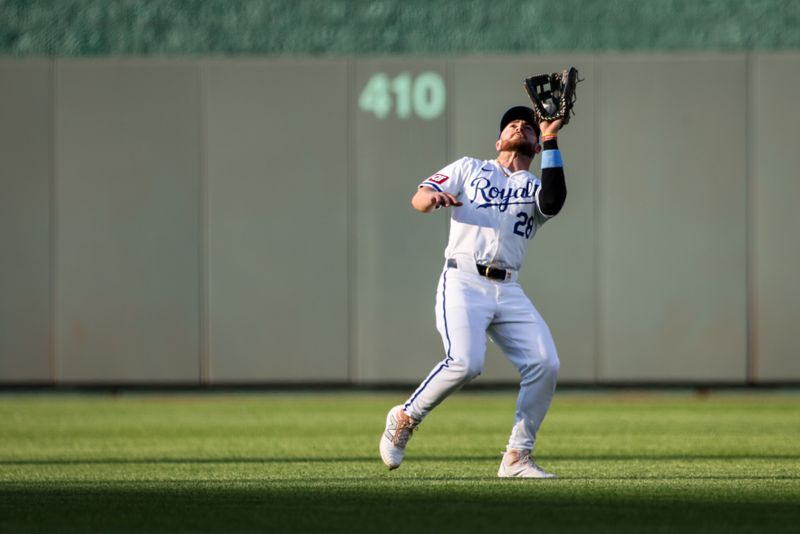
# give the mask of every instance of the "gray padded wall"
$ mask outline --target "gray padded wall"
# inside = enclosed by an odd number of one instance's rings
[[[347,381],[349,371],[348,234],[348,150],[346,93],[347,69],[344,61],[213,61],[204,66],[207,123],[208,203],[209,381],[216,383],[242,381]],[[324,91],[317,83],[324,80]]]
[[[800,306],[800,215],[797,204],[800,199],[800,154],[797,148],[800,107],[795,102],[800,89],[800,58],[797,54],[757,55],[752,62],[752,88],[750,101],[752,105],[750,137],[752,154],[752,185],[750,190],[752,253],[752,320],[753,378],[758,381],[800,380],[800,359],[797,346],[797,329]]]
[[[437,282],[444,261],[443,252],[446,241],[446,214],[441,212],[425,215],[412,210],[410,200],[420,182],[446,165],[447,139],[446,113],[430,121],[414,116],[398,118],[396,104],[384,119],[358,108],[359,95],[375,73],[384,73],[393,79],[406,73],[415,79],[423,72],[429,71],[445,77],[445,61],[404,60],[394,59],[356,61],[349,105],[354,112],[353,129],[354,214],[352,235],[355,248],[354,275],[351,280],[355,294],[353,322],[356,363],[354,379],[363,382],[417,382],[444,356],[441,340],[435,328],[434,301]]]
[[[601,380],[706,381],[743,381],[746,377],[746,288],[746,184],[747,174],[746,69],[744,56],[610,56],[598,60],[597,81],[601,104],[597,109],[597,126],[599,238],[598,248],[599,292],[598,322],[601,333],[599,363]],[[701,98],[690,98],[686,93],[695,90],[702,83]]]
[[[58,61],[56,83],[56,229],[55,274],[57,379],[68,382],[101,381],[197,381],[199,374],[199,224],[201,135],[200,130],[198,68],[179,62],[98,60],[94,61]]]
[[[443,355],[432,306],[447,233],[447,214],[419,215],[408,204],[418,182],[461,155],[492,157],[499,115],[508,105],[525,102],[520,75],[575,63],[588,80],[581,85],[576,118],[561,135],[570,193],[563,212],[544,227],[533,243],[520,279],[554,332],[562,361],[562,382],[800,380],[793,333],[800,290],[796,175],[800,162],[792,149],[799,112],[786,104],[800,88],[799,55],[713,55],[632,55],[439,58],[204,60],[54,60],[3,60],[0,64],[0,156],[3,160],[0,213],[0,382],[210,382],[350,381],[355,383],[418,382]],[[446,105],[436,117],[398,116],[397,100],[382,120],[359,104],[362,92],[374,75],[384,73],[395,99],[426,72],[446,82]],[[516,371],[492,348],[482,381],[516,381]],[[685,96],[701,84],[704,101]],[[326,92],[314,90],[318,79],[326,79]]]
[[[454,61],[453,73],[454,101],[452,117],[453,146],[451,159],[466,155],[490,159],[496,156],[494,144],[498,136],[499,118],[509,106],[529,103],[522,84],[523,73],[552,72],[574,64],[586,80],[580,84],[580,101],[576,108],[577,116],[560,135],[559,144],[564,156],[568,191],[568,200],[562,212],[539,231],[530,245],[525,263],[520,274],[520,282],[551,329],[558,349],[561,362],[560,378],[564,380],[586,382],[594,380],[595,371],[594,276],[594,182],[595,145],[593,141],[595,88],[594,62],[591,56],[523,56],[512,58],[473,58]],[[482,381],[517,380],[518,373],[494,345],[490,344]],[[540,160],[537,156],[531,168],[533,174],[540,175]]]
[[[50,213],[51,120],[50,63],[44,60],[22,62],[2,60],[0,66],[0,173],[0,381],[47,381],[51,379],[50,349],[50,298],[51,294]]]

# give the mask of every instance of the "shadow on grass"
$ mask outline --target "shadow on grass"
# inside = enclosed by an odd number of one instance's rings
[[[649,493],[617,495],[612,490],[590,491],[556,481],[499,481],[452,486],[444,482],[396,481],[390,484],[336,484],[250,485],[241,488],[213,482],[159,482],[148,486],[120,483],[108,486],[81,485],[61,488],[37,483],[0,487],[0,531],[7,532],[254,532],[385,532],[402,531],[447,533],[484,532],[677,532],[795,532],[800,518],[798,504],[708,492],[701,497],[676,498],[676,494]]]

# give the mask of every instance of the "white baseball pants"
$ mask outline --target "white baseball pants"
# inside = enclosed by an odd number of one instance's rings
[[[521,378],[514,423],[508,446],[520,450],[532,450],[538,430],[549,408],[555,390],[559,368],[559,361],[550,330],[516,280],[516,275],[505,281],[492,280],[479,275],[473,263],[459,260],[459,268],[445,268],[439,280],[435,307],[438,330],[442,337],[446,356],[430,373],[404,405],[406,412],[415,419],[421,420],[444,399],[480,374],[484,367],[487,333],[519,371]]]

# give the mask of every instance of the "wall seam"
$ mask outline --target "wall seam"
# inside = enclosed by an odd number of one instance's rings
[[[754,243],[754,231],[753,224],[755,217],[753,212],[755,204],[753,197],[755,193],[754,174],[753,136],[752,131],[754,126],[753,113],[753,85],[752,54],[748,52],[745,56],[745,137],[744,141],[745,173],[745,264],[745,381],[749,385],[756,383],[756,366],[757,362],[755,346],[755,320],[756,315],[754,307],[755,300]]]
[[[453,60],[445,60],[445,87],[447,88],[445,92],[446,97],[445,114],[446,125],[445,130],[446,161],[454,161],[454,144],[454,116],[455,112],[453,108],[453,98],[446,94],[451,91],[449,88],[455,87],[454,78],[455,67]],[[444,218],[449,221],[449,217]]]
[[[347,178],[346,183],[346,240],[347,244],[346,259],[346,279],[347,289],[346,296],[347,338],[346,342],[347,358],[347,381],[353,385],[359,382],[359,370],[358,351],[356,346],[357,332],[357,304],[356,283],[357,277],[355,271],[357,267],[357,241],[355,232],[357,221],[355,193],[355,176],[353,170],[355,143],[355,127],[354,110],[351,96],[355,88],[355,67],[353,58],[346,58],[346,103],[346,134],[348,146],[346,153],[345,169]]]
[[[602,346],[602,295],[601,286],[602,278],[601,274],[602,264],[601,257],[602,253],[601,240],[601,205],[600,196],[602,179],[601,174],[601,164],[602,152],[599,148],[600,138],[599,134],[600,112],[600,94],[601,88],[599,62],[599,54],[593,54],[593,75],[595,76],[593,102],[594,113],[593,122],[593,151],[594,155],[593,162],[593,203],[594,207],[592,237],[593,241],[594,303],[593,323],[594,329],[594,362],[593,370],[595,383],[600,383],[603,370],[602,362],[605,357]]]
[[[199,383],[204,384],[210,383],[209,325],[209,302],[208,249],[208,156],[207,152],[208,142],[207,129],[208,125],[207,116],[206,79],[203,63],[197,63],[197,77],[199,96],[199,164],[198,235],[198,317]]]
[[[56,105],[56,87],[57,79],[56,58],[50,58],[48,66],[49,74],[48,88],[49,110],[49,116],[48,133],[50,146],[49,151],[48,173],[49,187],[49,240],[48,244],[49,248],[49,319],[48,359],[51,383],[56,384],[59,378],[59,371],[56,351],[57,345],[56,289],[57,279],[56,269],[57,265],[56,257],[57,251],[57,226],[56,222],[57,212],[56,177],[57,171],[56,158],[57,160],[56,121],[57,110]]]

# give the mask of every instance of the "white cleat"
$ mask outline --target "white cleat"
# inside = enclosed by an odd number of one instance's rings
[[[379,448],[382,460],[391,470],[398,468],[403,460],[406,445],[412,434],[419,422],[413,419],[404,412],[402,404],[392,408],[387,415],[385,430],[381,438]]]
[[[535,463],[530,455],[530,451],[513,449],[508,449],[504,454],[498,472],[498,477],[505,478],[556,478],[556,475],[548,473]]]

